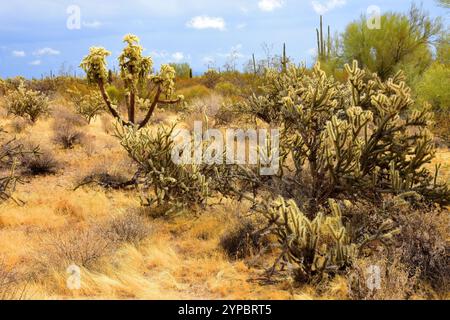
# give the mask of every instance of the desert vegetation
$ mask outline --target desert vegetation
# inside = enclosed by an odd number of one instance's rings
[[[0,140],[0,299],[71,299],[76,298],[143,299],[449,299],[450,265],[448,259],[450,188],[449,66],[448,31],[415,5],[408,14],[386,13],[381,20],[389,29],[364,38],[365,17],[351,23],[342,35],[325,34],[322,19],[317,30],[318,59],[312,67],[292,63],[286,45],[277,54],[259,62],[254,55],[241,73],[231,68],[220,71],[212,68],[195,77],[189,64],[164,64],[156,71],[151,57],[146,56],[137,36],[129,34],[124,37],[124,47],[118,58],[119,71],[110,70],[108,63],[109,50],[92,46],[80,65],[85,77],[60,76],[29,80],[18,77],[0,81],[1,129]],[[204,160],[200,163],[175,163],[174,156],[188,158],[196,156],[178,145],[178,133],[193,129],[200,122],[201,129],[224,133],[227,128],[252,128],[279,129],[279,136],[268,138],[265,156],[273,160],[275,138],[279,139],[277,171],[271,175],[262,175],[260,163],[241,164]],[[215,159],[225,159],[229,146],[212,152],[213,142],[193,136],[191,145]],[[75,271],[81,276],[81,285],[74,289],[68,284]],[[374,271],[380,276],[377,289],[369,286]],[[393,57],[392,43],[403,45]]]

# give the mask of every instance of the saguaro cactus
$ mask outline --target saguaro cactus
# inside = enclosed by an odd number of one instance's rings
[[[288,59],[286,53],[286,45],[284,42],[283,47],[282,59],[281,61],[282,67],[282,71],[285,72],[287,71],[288,63]]]
[[[319,60],[322,61],[328,60],[331,56],[331,46],[332,46],[330,26],[328,26],[327,38],[326,40],[324,39],[323,24],[323,18],[324,17],[320,16],[320,25],[319,29],[316,29],[318,56]]]
[[[153,63],[151,58],[142,56],[143,49],[139,43],[139,37],[129,34],[124,37],[124,41],[126,46],[119,58],[120,76],[124,82],[127,92],[128,121],[124,120],[108,95],[104,85],[108,82],[108,71],[106,59],[111,53],[105,49],[100,47],[92,47],[89,54],[83,60],[80,66],[86,72],[88,81],[97,84],[104,101],[109,111],[122,125],[131,126],[137,125],[139,128],[143,128],[148,123],[158,104],[174,104],[180,102],[183,97],[173,98],[174,88],[175,70],[168,65],[162,65],[159,74],[151,74]],[[150,106],[144,119],[140,122],[136,123],[135,115],[136,101],[138,97],[149,101]],[[141,89],[147,87],[147,96],[140,97]]]

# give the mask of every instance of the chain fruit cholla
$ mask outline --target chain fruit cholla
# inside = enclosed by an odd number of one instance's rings
[[[128,112],[128,120],[125,120],[120,114],[116,105],[114,105],[105,87],[108,82],[108,71],[106,59],[111,53],[102,47],[92,47],[89,54],[84,58],[80,66],[86,73],[88,81],[98,85],[99,90],[109,112],[118,120],[120,124],[127,126],[133,126],[137,125],[138,129],[145,127],[151,118],[158,104],[176,104],[183,100],[183,96],[173,97],[174,89],[175,70],[170,65],[162,65],[159,74],[152,74],[153,64],[151,57],[145,57],[142,55],[143,49],[137,36],[129,34],[124,37],[124,42],[126,45],[118,59],[120,70],[120,76],[124,83],[126,91],[126,101]],[[135,111],[136,107],[136,100],[143,99],[148,102],[149,107],[143,120],[137,123]]]

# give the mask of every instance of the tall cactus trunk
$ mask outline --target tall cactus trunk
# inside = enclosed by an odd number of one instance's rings
[[[136,97],[135,99],[135,94],[136,93],[132,92],[130,94],[130,100],[128,112],[128,119],[131,123],[135,124],[135,103]]]
[[[327,59],[330,59],[331,57],[331,45],[332,47],[331,38],[331,33],[330,26],[328,26],[328,30],[327,43]]]
[[[323,18],[324,17],[320,16],[320,38],[321,50],[321,54],[322,58],[324,57],[325,47],[324,48],[323,31]]]
[[[318,55],[318,60],[321,61],[325,61],[330,59],[331,57],[332,42],[331,35],[331,30],[329,25],[328,28],[327,33],[327,37],[326,41],[324,38],[323,23],[323,18],[324,17],[320,16],[320,25],[319,29],[316,28],[317,43]]]

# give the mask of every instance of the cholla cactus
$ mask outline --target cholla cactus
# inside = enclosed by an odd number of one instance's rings
[[[6,105],[8,113],[17,116],[26,118],[32,121],[32,122],[36,122],[39,117],[48,113],[49,112],[48,99],[45,95],[37,91],[27,89],[22,81],[17,90],[10,91],[6,96]]]
[[[282,250],[284,259],[292,266],[296,279],[300,281],[309,281],[320,280],[325,273],[335,273],[346,270],[358,256],[361,250],[370,243],[376,241],[386,244],[390,243],[394,235],[398,234],[399,230],[394,228],[392,221],[387,220],[380,227],[376,234],[359,239],[353,239],[345,226],[340,206],[335,200],[329,199],[330,215],[320,212],[312,219],[302,212],[293,200],[286,201],[283,197],[279,197],[264,214],[272,227],[272,231],[276,236]]]
[[[137,128],[117,125],[116,130],[116,135],[120,140],[122,145],[128,153],[131,158],[138,164],[139,170],[136,175],[145,189],[151,188],[153,191],[151,195],[145,197],[145,205],[150,206],[154,206],[158,209],[162,210],[166,214],[187,207],[206,205],[209,195],[209,185],[210,179],[203,174],[200,167],[193,165],[189,165],[175,164],[172,160],[172,152],[174,145],[173,134],[175,127],[167,128],[159,128],[155,134],[148,129],[137,130]]]
[[[127,44],[119,58],[120,75],[126,87],[127,93],[128,120],[124,120],[108,95],[105,86],[108,81],[108,71],[106,59],[111,53],[103,48],[94,47],[90,49],[89,55],[84,58],[80,66],[85,70],[89,82],[97,84],[103,99],[109,111],[122,125],[131,126],[137,125],[139,128],[143,128],[150,120],[158,104],[175,104],[181,101],[182,97],[173,98],[175,73],[174,69],[167,65],[162,65],[160,73],[155,75],[151,74],[153,65],[152,58],[142,56],[143,49],[139,43],[139,37],[129,34],[124,37],[124,42]],[[139,99],[149,100],[149,106],[145,118],[137,124],[135,113],[136,101]]]
[[[258,97],[254,96],[244,105],[245,109],[256,117],[270,124],[280,126],[283,131],[281,149],[285,160],[292,159],[295,169],[295,177],[283,177],[283,181],[290,179],[293,183],[302,185],[302,189],[286,190],[289,194],[297,193],[298,201],[309,202],[308,213],[317,212],[319,206],[326,202],[328,198],[360,196],[372,200],[379,200],[383,194],[389,193],[398,194],[413,191],[422,195],[427,199],[444,204],[450,203],[450,193],[447,185],[440,185],[436,183],[435,175],[425,169],[424,165],[432,160],[434,153],[431,135],[427,128],[431,120],[430,114],[425,107],[422,111],[411,111],[410,108],[414,102],[401,72],[386,81],[382,81],[376,74],[368,74],[354,62],[352,66],[347,65],[346,69],[349,77],[347,84],[342,84],[327,76],[321,69],[319,62],[314,68],[312,74],[308,74],[303,68],[291,67],[286,73],[268,72],[266,76],[266,84],[262,89],[264,94]],[[301,183],[307,175],[312,183],[306,185]],[[292,182],[285,187],[292,188]]]
[[[89,123],[105,111],[105,107],[104,102],[100,93],[95,92],[82,95],[84,94],[78,91],[71,91],[71,99],[75,107],[76,112],[80,115]]]

